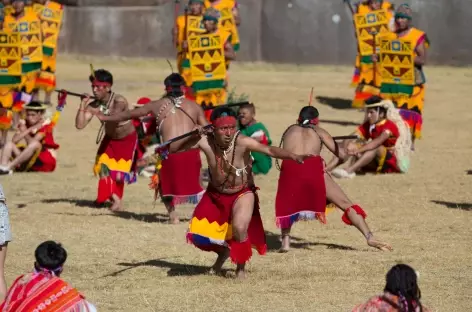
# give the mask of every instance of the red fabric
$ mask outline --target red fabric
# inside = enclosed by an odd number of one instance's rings
[[[49,150],[43,148],[35,162],[31,168],[30,171],[37,172],[52,172],[55,170],[56,166],[56,160],[53,156]]]
[[[108,157],[117,161],[121,159],[128,160],[133,160],[135,155],[135,151],[137,146],[137,134],[134,130],[132,133],[125,137],[120,139],[113,139],[107,136],[104,137],[101,143],[97,152],[97,156],[106,153]]]
[[[216,128],[228,126],[235,126],[237,123],[237,121],[235,117],[231,116],[223,116],[225,117],[220,117],[214,120],[213,123],[213,124]]]
[[[199,149],[193,149],[188,151],[174,154],[169,154],[167,159],[162,160],[162,167],[159,172],[160,178],[160,193],[162,197],[169,196],[192,196],[202,192],[203,188],[200,184],[200,172],[202,164]]]
[[[18,277],[8,291],[5,301],[0,306],[0,311],[5,312],[27,312],[40,311],[44,312],[71,311],[87,311],[86,304],[83,296],[74,288],[64,281],[59,278],[47,273],[32,273]]]
[[[211,115],[213,111],[213,109],[211,110],[206,110],[204,111],[206,119],[209,121],[210,121]]]
[[[230,241],[230,257],[232,262],[236,264],[245,264],[252,256],[251,242],[247,239],[242,242],[238,242],[234,240]]]
[[[374,129],[370,130],[371,126],[368,121],[359,126],[357,130],[362,135],[364,139],[368,140],[369,139],[375,139],[381,135],[385,131],[390,131],[390,136],[382,145],[386,147],[394,147],[399,136],[399,132],[398,128],[395,123],[387,119],[385,119],[375,124]]]
[[[367,215],[365,211],[359,206],[358,205],[354,205],[346,209],[342,217],[342,221],[346,224],[348,225],[352,225],[352,223],[348,216],[349,211],[350,209],[354,209],[356,213],[360,215],[363,219],[366,219]]]
[[[275,207],[275,211],[278,222],[282,228],[289,228],[295,220],[290,221],[290,216],[294,216],[298,213],[303,212],[324,215],[326,204],[326,190],[324,178],[324,170],[323,161],[320,156],[316,156],[305,159],[303,165],[291,160],[284,160],[282,163],[278,184]]]
[[[210,184],[199,203],[194,210],[193,218],[197,218],[199,220],[207,219],[209,223],[217,222],[217,224],[222,225],[226,223],[231,224],[232,220],[232,210],[238,199],[245,194],[249,192],[253,192],[255,196],[253,214],[248,227],[247,236],[251,246],[254,246],[260,255],[264,255],[267,249],[265,233],[259,210],[259,199],[256,192],[257,188],[255,187],[250,188],[250,187],[245,188],[240,191],[233,194],[227,194],[221,193],[214,188]],[[202,247],[204,246],[194,245],[198,248],[207,251],[216,251],[220,250],[221,246],[213,245],[215,248],[208,246]]]
[[[98,191],[97,196],[96,203],[101,204],[105,203],[107,200],[111,200],[113,194],[117,195],[121,200],[123,198],[124,188],[124,183],[119,183],[115,181],[109,176],[99,179],[98,186]]]
[[[44,133],[45,136],[44,137],[41,143],[42,143],[43,148],[52,149],[59,149],[60,146],[54,141],[53,132],[53,126],[51,125],[46,125],[41,128],[40,128],[38,132],[40,133]]]

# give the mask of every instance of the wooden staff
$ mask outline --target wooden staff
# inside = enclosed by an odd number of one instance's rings
[[[360,138],[356,135],[347,135],[345,136],[334,136],[333,138],[335,141],[340,140],[356,139]]]
[[[84,94],[82,94],[66,90],[64,90],[56,89],[55,91],[59,93],[63,93],[64,92],[69,95],[83,98],[84,96],[85,98]],[[90,99],[96,99],[96,97],[92,96],[90,96]]]
[[[245,101],[243,102],[231,103],[219,105],[217,106],[207,106],[203,107],[203,110],[210,110],[219,108],[224,107],[226,108],[233,107],[241,106],[251,104],[247,101]]]
[[[176,30],[177,32],[177,33],[178,34],[178,23],[177,22],[178,16],[180,9],[180,0],[175,0],[174,5],[174,25],[175,29],[174,34]],[[178,38],[173,34],[173,44],[176,48],[177,46],[177,44]]]

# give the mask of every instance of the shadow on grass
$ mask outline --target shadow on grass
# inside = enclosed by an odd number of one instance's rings
[[[208,274],[209,267],[197,265],[177,263],[164,260],[162,259],[157,259],[134,263],[119,263],[116,265],[125,267],[125,268],[109,274],[102,276],[105,277],[115,277],[122,273],[135,268],[142,267],[149,267],[168,268],[167,275],[171,277],[180,276],[192,276],[203,275]],[[224,277],[229,272],[233,270],[223,270],[222,273]]]
[[[67,198],[57,198],[55,199],[45,199],[40,201],[43,203],[49,204],[62,203],[68,203],[80,207],[97,208],[97,209],[101,208],[105,208],[108,206],[104,204],[99,204],[92,200],[85,199]]]
[[[320,96],[316,96],[316,100],[321,104],[329,106],[335,109],[345,110],[346,109],[356,109],[351,106],[352,101],[351,99],[347,99],[335,97]]]
[[[309,242],[301,238],[296,237],[291,235],[291,241],[290,245],[291,249],[304,249],[309,250],[314,246],[324,246],[328,249],[347,250],[352,251],[356,251],[357,249],[348,246],[329,243],[315,242]],[[281,246],[280,234],[276,234],[268,231],[265,231],[266,237],[267,248],[269,252],[278,252]]]
[[[442,201],[435,200],[431,200],[431,202],[440,205],[447,207],[445,208],[453,209],[464,210],[468,211],[472,211],[472,203],[458,203]]]

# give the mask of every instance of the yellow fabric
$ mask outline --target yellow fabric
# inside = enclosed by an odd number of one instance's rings
[[[196,103],[200,104],[204,102],[207,103],[217,103],[213,105],[216,106],[226,103],[227,99],[227,91],[224,89],[218,89],[220,90],[216,90],[205,92],[200,92],[196,94]]]
[[[4,108],[11,109],[13,105],[14,96],[13,95],[13,91],[12,89],[8,87],[0,86],[0,106]]]
[[[3,10],[4,10],[4,15],[6,16],[11,15],[15,11],[12,5],[8,5],[6,6],[5,6]]]
[[[208,0],[205,0],[205,8],[209,8],[211,7],[219,11],[220,11],[221,15],[219,21],[219,28],[226,31],[230,33],[231,37],[231,44],[234,46],[240,44],[238,29],[233,15],[233,9],[236,5],[236,0],[221,0],[216,3],[212,3]],[[226,64],[229,66],[231,60],[226,60]]]
[[[377,160],[378,166],[376,170],[377,173],[382,173],[382,169],[386,159],[387,154],[387,150],[384,146],[380,146],[381,155],[379,156],[377,156]]]
[[[190,68],[182,68],[182,62],[186,59],[188,59],[188,54],[182,51],[182,42],[187,39],[188,43],[188,38],[205,32],[202,22],[202,16],[187,15],[187,25],[185,19],[185,15],[183,15],[178,17],[177,22],[176,20],[178,34],[177,35],[177,66],[180,74],[182,75],[186,82],[187,86],[191,86],[192,82],[191,77],[191,72]],[[187,28],[187,33],[185,36],[185,28]]]
[[[414,86],[413,93],[410,97],[405,95],[385,95],[384,97],[389,99],[396,103],[397,103],[397,107],[402,108],[406,108],[412,111],[415,107],[419,110],[421,114],[423,113],[425,93],[426,85],[424,84],[422,85]]]
[[[19,88],[20,90],[24,89],[24,92],[31,94],[36,87],[36,83],[39,73],[39,71],[33,71],[22,75],[21,84]]]
[[[0,66],[1,70],[0,75],[2,76],[15,77],[20,77],[22,74],[22,60],[20,42],[20,35],[17,33],[0,31]],[[0,85],[0,88],[4,88],[8,89],[19,85],[14,83],[9,85],[5,84]]]
[[[39,16],[40,16],[45,6],[41,4],[37,3],[34,3],[32,7],[33,12],[37,14]]]
[[[214,80],[225,80],[227,77],[227,73],[225,63],[225,44],[231,34],[220,29],[216,33],[210,34],[203,34],[189,38],[189,51],[188,55],[190,62],[192,77],[192,81],[196,82]]]
[[[123,159],[121,159],[118,161],[109,157],[107,154],[104,153],[99,156],[97,156],[96,161],[94,167],[94,174],[97,175],[100,173],[102,164],[106,166],[110,171],[131,172],[132,163],[132,159],[127,161]]]
[[[20,43],[23,58],[22,61],[23,64],[32,63],[38,63],[42,62],[42,40],[40,20],[36,14],[32,11],[25,12],[25,15],[19,19],[17,19],[10,15],[5,17],[4,24],[4,31],[9,32],[18,32],[20,29]]]
[[[26,172],[30,170],[33,165],[34,165],[40,154],[42,150],[42,148],[38,148],[33,155],[28,161],[28,162],[22,165],[15,169],[16,172]],[[21,143],[16,145],[18,149],[23,150],[27,147],[26,146],[24,143]],[[14,158],[10,159],[13,160]]]
[[[43,36],[42,38],[43,46],[54,50],[54,54],[56,54],[58,40],[59,34],[61,28],[63,16],[63,12],[62,5],[52,1],[47,1],[46,5],[42,11],[40,11],[39,15],[41,22],[41,28]]]
[[[367,83],[371,83],[373,80],[373,66],[368,64],[360,64],[359,48],[356,57],[355,64],[355,68],[358,68],[360,72],[359,78],[354,76],[351,82],[351,87],[357,87],[359,82],[360,84],[364,79]],[[392,28],[393,25],[393,18],[394,14],[392,8],[392,3],[388,1],[384,1],[382,4],[381,10],[387,11],[388,19],[391,20],[389,23]],[[368,4],[359,4],[356,14],[366,14],[372,12]],[[376,81],[376,84],[381,83]],[[378,73],[376,76],[380,76]]]
[[[226,241],[232,239],[232,228],[231,224],[225,223],[220,225],[215,221],[210,224],[206,218],[200,220],[195,217],[193,217],[189,225],[189,233],[195,234],[212,239],[222,241]]]

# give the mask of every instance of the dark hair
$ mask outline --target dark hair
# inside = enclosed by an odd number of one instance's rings
[[[300,111],[298,121],[298,125],[302,126],[305,121],[307,120],[311,120],[320,116],[318,111],[315,107],[311,106],[304,106]]]
[[[251,110],[254,115],[256,112],[255,105],[252,103],[246,103],[248,104],[244,104],[239,107],[239,109],[246,109]]]
[[[401,307],[401,311],[415,311],[416,306],[420,307],[420,311],[423,311],[422,306],[420,302],[421,297],[421,293],[417,283],[417,277],[416,273],[413,268],[405,264],[397,264],[391,268],[388,272],[386,276],[386,284],[384,291],[400,297],[401,299],[405,298],[403,303],[400,299]]]
[[[231,116],[237,118],[235,112],[231,109],[228,107],[218,107],[214,109],[212,113],[211,112],[210,121],[212,122],[221,117],[227,116]]]
[[[24,109],[27,110],[32,110],[36,111],[41,112],[45,111],[45,108],[43,108],[43,104],[41,102],[37,101],[32,101],[30,102],[24,106]],[[37,109],[40,108],[42,109]]]
[[[164,84],[166,88],[166,95],[170,96],[177,97],[184,95],[183,89],[181,88],[186,86],[186,83],[184,78],[178,73],[173,73],[168,76],[164,79]]]
[[[99,69],[94,71],[94,76],[90,75],[89,78],[90,82],[92,83],[95,79],[101,82],[105,82],[111,84],[109,85],[113,85],[113,78],[112,74],[108,71],[104,69]]]
[[[368,105],[376,104],[381,102],[382,100],[383,102],[383,98],[379,96],[372,96],[370,97],[365,100],[365,104]]]
[[[62,246],[62,245],[53,241],[45,241],[38,246],[35,251],[35,257],[37,265],[42,269],[46,269],[50,271],[54,271],[60,268],[65,262],[67,258],[67,254],[66,250]]]

